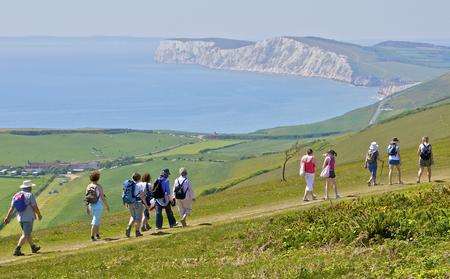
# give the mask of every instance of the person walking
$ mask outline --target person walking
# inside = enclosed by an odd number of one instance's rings
[[[313,150],[312,149],[308,149],[306,154],[301,158],[300,163],[300,175],[303,175],[305,178],[306,185],[304,194],[303,199],[303,201],[307,202],[309,201],[308,196],[309,194],[313,200],[317,200],[316,196],[313,191],[314,189],[315,172],[316,166],[316,162],[313,154]]]
[[[195,195],[190,181],[187,177],[188,173],[186,168],[182,167],[179,171],[179,176],[174,182],[173,190],[181,219],[180,221],[183,227],[187,227],[186,218],[191,214],[193,202],[195,201]]]
[[[379,147],[377,143],[376,142],[372,142],[369,147],[365,160],[364,167],[369,170],[371,176],[367,183],[368,183],[368,186],[376,186],[377,184],[377,177],[378,161],[379,161],[383,162],[379,159]]]
[[[122,197],[124,203],[128,209],[130,213],[130,217],[125,233],[126,237],[130,237],[132,226],[133,228],[133,224],[135,228],[135,236],[138,237],[142,236],[141,229],[141,224],[144,208],[144,207],[148,207],[143,202],[145,199],[144,189],[140,183],[141,177],[140,173],[133,173],[132,179],[128,180],[124,182],[124,192]]]
[[[144,194],[145,198],[143,201],[146,205],[142,218],[141,227],[141,231],[147,231],[151,229],[151,227],[148,221],[150,217],[150,211],[155,208],[154,207],[154,200],[152,194],[152,192],[151,177],[149,173],[144,173],[140,182],[137,184],[144,189]]]
[[[162,210],[164,209],[166,213],[170,228],[174,227],[177,225],[172,209],[172,205],[175,200],[171,195],[169,176],[171,175],[169,169],[163,169],[159,178],[155,182],[153,186],[153,197],[155,198],[156,220],[156,230],[162,230],[163,221]]]
[[[328,193],[328,189],[330,184],[332,185],[335,193],[335,199],[340,198],[337,187],[335,170],[336,160],[337,153],[333,150],[329,150],[325,155],[325,159],[323,165],[323,173],[325,172],[326,174],[321,174],[321,176],[325,177],[325,192],[324,199],[326,200],[329,198]]]
[[[32,253],[36,253],[42,248],[35,244],[32,237],[33,225],[35,219],[41,220],[42,218],[40,211],[35,198],[32,192],[32,187],[36,186],[34,185],[31,180],[25,180],[20,187],[20,191],[15,194],[12,199],[11,204],[8,211],[6,216],[3,221],[5,225],[9,223],[12,217],[15,212],[17,213],[17,219],[20,225],[22,232],[22,234],[14,251],[13,256],[22,256],[24,255],[21,250],[22,246],[27,242],[29,243]]]
[[[395,136],[390,143],[387,149],[388,154],[389,174],[389,185],[393,185],[392,180],[393,171],[395,168],[398,172],[398,182],[399,184],[403,184],[402,180],[401,167],[401,159],[399,143],[399,139]]]
[[[417,155],[418,153],[419,159],[419,168],[417,180],[417,184],[421,182],[421,177],[425,167],[426,169],[427,167],[428,182],[431,182],[431,167],[433,163],[433,153],[431,143],[430,145],[428,136],[424,136],[418,148]]]
[[[92,215],[91,228],[91,240],[95,241],[100,239],[100,229],[101,219],[103,212],[104,207],[109,213],[109,205],[103,190],[103,187],[99,184],[100,176],[100,171],[93,171],[90,175],[90,184],[87,186],[85,194],[86,210],[88,215]]]

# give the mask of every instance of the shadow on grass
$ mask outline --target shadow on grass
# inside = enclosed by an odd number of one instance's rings
[[[443,183],[447,181],[443,180],[434,180],[434,182],[439,183]]]
[[[160,231],[156,232],[154,232],[149,235],[159,236],[166,235],[170,235],[171,233]]]
[[[201,223],[199,224],[197,225],[199,226],[212,226],[212,223]]]
[[[109,237],[102,239],[107,242],[116,241],[121,239],[119,238],[114,238]]]

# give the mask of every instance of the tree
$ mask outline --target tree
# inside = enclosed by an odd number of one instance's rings
[[[285,158],[284,156],[284,161],[282,169],[282,181],[285,182],[286,180],[285,176],[286,166],[289,160],[291,159],[298,154],[299,154],[300,148],[301,146],[298,141],[297,142],[290,147],[290,148],[285,151],[284,152]]]

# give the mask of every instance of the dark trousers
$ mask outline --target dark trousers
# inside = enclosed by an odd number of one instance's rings
[[[175,226],[176,222],[170,203],[167,206],[163,207],[157,203],[156,204],[156,228],[162,228],[163,222],[163,218],[162,211],[164,207],[166,213],[169,224],[170,228],[171,227]]]

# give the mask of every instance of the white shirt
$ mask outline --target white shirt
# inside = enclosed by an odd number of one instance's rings
[[[146,182],[140,182],[136,183],[135,191],[134,193],[135,197],[140,197],[140,194],[144,192],[145,192]]]
[[[389,160],[399,161],[400,159],[399,155],[400,149],[401,148],[397,145],[396,144],[397,154],[395,155],[389,155]],[[388,150],[389,148],[392,145],[389,145]]]
[[[427,143],[421,143],[419,146],[420,151],[422,152],[426,145],[427,147],[431,144]]]
[[[191,185],[190,180],[186,177],[180,176],[176,179],[175,179],[173,188],[173,192],[175,192],[175,187],[182,184],[183,188],[183,190],[186,194],[186,198],[184,199],[188,199],[191,200],[195,198],[195,195]]]

